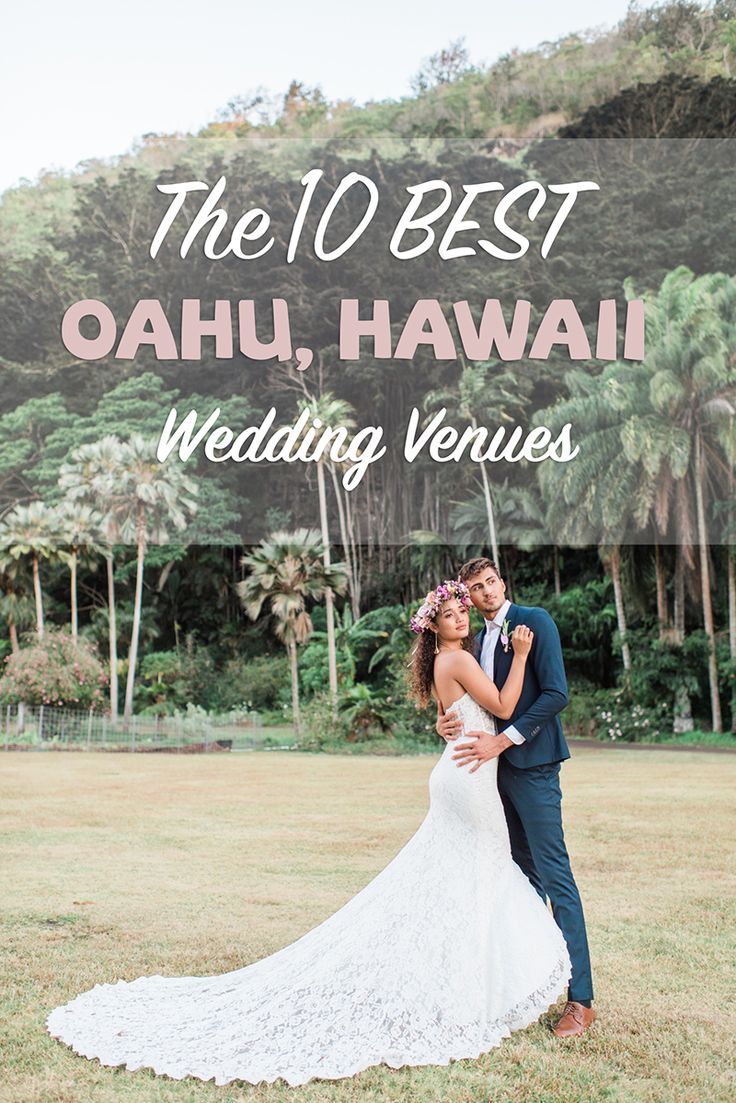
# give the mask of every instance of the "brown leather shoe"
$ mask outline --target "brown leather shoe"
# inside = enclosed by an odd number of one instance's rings
[[[554,1035],[561,1038],[581,1036],[596,1018],[596,1011],[575,1001],[567,1001],[563,1013],[553,1030]]]

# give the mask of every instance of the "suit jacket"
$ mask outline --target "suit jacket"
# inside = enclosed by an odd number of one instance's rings
[[[521,695],[511,718],[507,720],[496,718],[500,732],[511,723],[525,739],[524,743],[510,746],[501,757],[519,768],[564,761],[571,756],[565,740],[559,714],[568,704],[568,690],[558,629],[551,616],[542,608],[520,606],[512,603],[506,616],[512,628],[519,624],[525,624],[534,631],[534,639],[526,667]],[[499,637],[494,654],[494,680],[499,689],[505,684],[513,658],[513,646],[505,652]],[[476,638],[477,652],[479,658],[486,630],[485,626]]]

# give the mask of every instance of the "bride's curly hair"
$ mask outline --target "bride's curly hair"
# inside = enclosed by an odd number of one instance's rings
[[[436,656],[435,649],[437,638],[433,631],[427,629],[419,635],[416,644],[411,653],[411,663],[409,676],[410,696],[421,708],[425,708],[431,701],[432,695],[434,664]],[[473,643],[470,633],[462,642],[463,649],[473,653]]]

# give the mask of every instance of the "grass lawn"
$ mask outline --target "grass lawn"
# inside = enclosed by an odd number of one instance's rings
[[[172,1080],[105,1067],[77,1056],[44,1033],[47,1011],[94,984],[146,974],[206,974],[236,969],[286,944],[334,911],[384,866],[421,822],[427,803],[426,783],[433,757],[377,758],[284,753],[198,756],[14,753],[0,755],[0,829],[2,833],[2,943],[3,1073],[0,1079],[1,1103],[174,1103],[360,1100],[382,1103],[718,1103],[736,1098],[731,1070],[736,1022],[732,984],[736,882],[734,863],[736,757],[705,753],[578,750],[563,769],[567,836],[587,912],[600,1019],[586,1037],[561,1044],[549,1032],[550,1015],[477,1061],[461,1061],[447,1068],[371,1069],[348,1081],[252,1087]],[[458,930],[473,917],[458,915]]]

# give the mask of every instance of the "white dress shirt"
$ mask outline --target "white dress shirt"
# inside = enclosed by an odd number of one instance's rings
[[[495,649],[499,640],[504,620],[507,618],[511,603],[507,599],[492,620],[485,619],[486,630],[484,635],[480,661],[481,667],[488,677],[493,680],[494,672]],[[525,737],[519,733],[513,725],[509,725],[502,730],[514,744],[520,745],[525,741]]]

